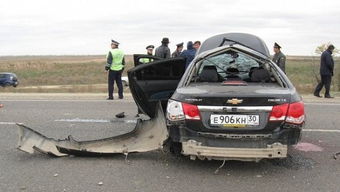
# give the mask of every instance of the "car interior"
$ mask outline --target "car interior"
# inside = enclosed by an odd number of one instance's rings
[[[273,67],[268,63],[262,62],[251,57],[243,53],[228,50],[228,51],[207,58],[203,60],[196,64],[195,70],[196,70],[191,79],[191,82],[219,82],[224,83],[230,81],[237,81],[251,83],[278,83],[278,75],[272,70]],[[279,83],[281,85],[283,83]]]

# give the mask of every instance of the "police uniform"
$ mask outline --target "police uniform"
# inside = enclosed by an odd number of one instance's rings
[[[272,60],[274,62],[280,67],[283,72],[285,72],[285,68],[286,56],[280,51],[279,53],[275,53]],[[282,49],[281,48],[281,46],[276,43],[274,44],[274,48]]]
[[[113,100],[114,83],[116,80],[117,88],[118,86],[118,91],[119,99],[123,99],[123,88],[121,76],[125,65],[124,54],[124,52],[118,48],[119,43],[117,41],[113,40],[112,39],[112,43],[117,45],[117,48],[111,49],[107,55],[107,64],[104,68],[109,72],[108,75],[108,100]]]
[[[180,47],[183,47],[184,43],[183,42],[176,45],[177,47],[177,48],[172,54],[173,59],[175,57],[179,57],[182,52],[178,51],[179,46]]]
[[[142,58],[141,57],[140,62],[145,64],[146,63],[152,62],[155,60],[151,58]],[[154,46],[152,45],[148,45],[146,48],[147,50],[150,49],[154,49]],[[152,54],[148,54],[150,53],[147,54],[152,56]]]

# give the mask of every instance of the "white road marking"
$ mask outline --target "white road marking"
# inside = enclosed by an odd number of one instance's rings
[[[308,132],[318,132],[333,133],[340,133],[340,130],[336,130],[324,129],[303,129],[303,131]]]
[[[0,122],[0,125],[15,125],[17,123],[13,122]]]
[[[340,106],[340,103],[303,103],[306,105],[316,105],[319,106],[317,105],[326,106]]]
[[[96,119],[84,119],[77,118],[73,119],[63,119],[53,120],[56,122],[66,122],[85,123],[114,123],[118,122],[123,123],[129,123],[134,124],[132,123],[137,123],[137,120],[131,119],[124,120],[116,119],[112,120]],[[330,133],[340,133],[340,130],[332,129],[304,129],[301,131],[306,132],[313,132]],[[15,122],[0,122],[0,125],[14,125],[17,123]]]
[[[121,119],[111,120],[95,119],[84,119],[76,118],[74,119],[61,119],[55,120],[53,121],[60,122],[68,122],[85,123],[114,123],[118,122],[123,123],[137,123],[137,120],[119,120]]]

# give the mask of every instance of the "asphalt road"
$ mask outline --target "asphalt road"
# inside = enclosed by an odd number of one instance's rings
[[[334,160],[333,154],[340,151],[340,104],[335,103],[331,104],[307,103],[306,108],[308,121],[304,132],[301,146],[291,151],[291,156],[284,161],[262,161],[258,163],[229,161],[216,173],[216,169],[221,165],[222,161],[192,161],[185,157],[176,157],[161,151],[157,151],[140,154],[129,154],[126,161],[124,155],[116,155],[108,157],[71,157],[55,158],[40,154],[29,155],[16,149],[18,133],[17,128],[12,122],[21,122],[50,137],[59,138],[64,138],[71,134],[78,140],[95,139],[121,134],[130,131],[134,126],[134,121],[119,121],[114,118],[114,114],[124,111],[127,116],[124,120],[134,120],[137,109],[130,97],[122,101],[82,100],[1,100],[4,107],[0,109],[0,191],[70,191],[74,192],[83,191],[187,191],[214,191],[218,192],[225,191],[320,191],[340,191],[340,159]]]

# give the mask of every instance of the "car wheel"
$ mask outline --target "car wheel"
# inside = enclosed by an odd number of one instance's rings
[[[14,84],[13,86],[14,88],[18,86]]]

